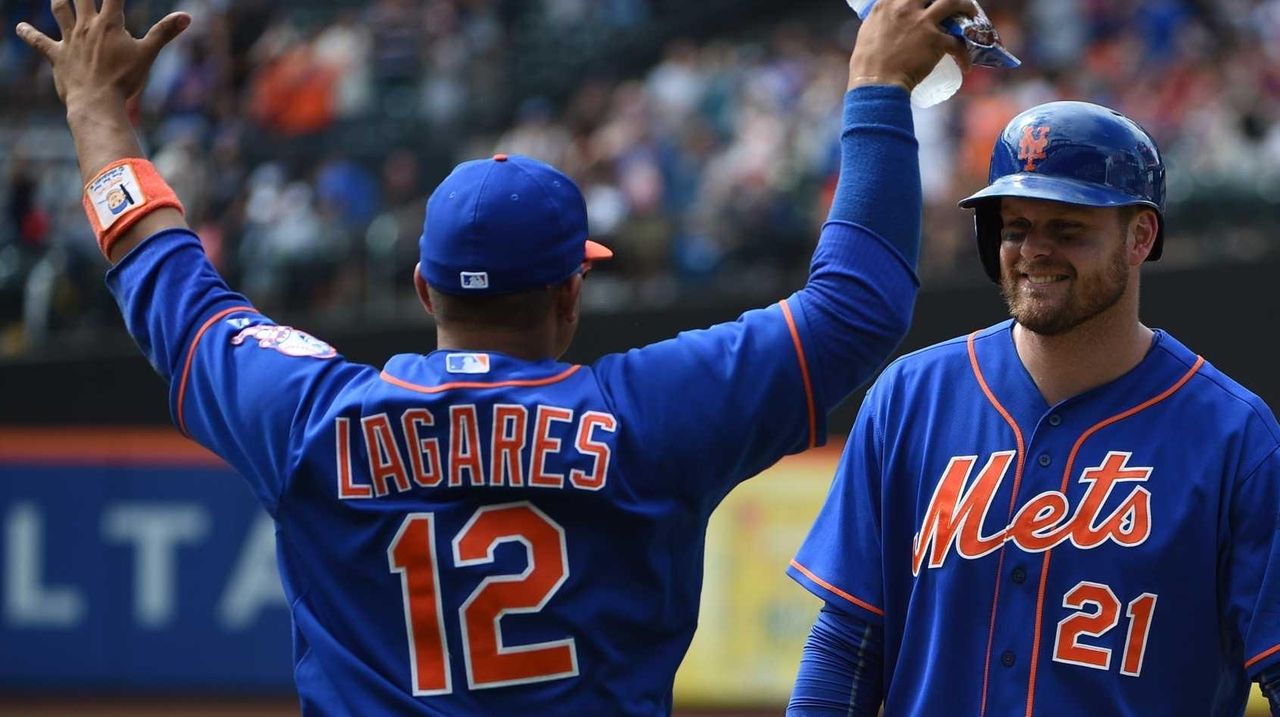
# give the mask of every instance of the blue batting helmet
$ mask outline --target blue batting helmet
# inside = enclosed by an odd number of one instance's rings
[[[1154,140],[1140,125],[1114,110],[1086,102],[1065,101],[1040,105],[1018,115],[1004,129],[992,150],[988,187],[959,202],[962,208],[974,208],[977,243],[984,270],[993,281],[999,282],[1000,204],[997,200],[1002,197],[1040,199],[1094,207],[1146,206],[1156,211],[1159,219],[1158,233],[1148,261],[1160,258],[1164,236],[1165,168]]]

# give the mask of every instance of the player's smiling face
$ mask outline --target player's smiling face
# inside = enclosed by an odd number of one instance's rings
[[[1134,265],[1127,211],[1121,209],[1085,207],[1058,202],[1008,197],[1001,199],[1002,228],[1000,249],[1001,290],[1012,316],[1025,328],[1042,335],[1060,335],[1114,307],[1126,293]]]

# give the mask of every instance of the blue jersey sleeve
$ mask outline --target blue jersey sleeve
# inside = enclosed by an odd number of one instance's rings
[[[230,290],[207,259],[198,238],[188,230],[168,230],[149,237],[109,271],[106,282],[119,304],[128,330],[157,372],[170,384],[170,411],[179,429],[226,460],[246,478],[262,503],[273,514],[287,479],[298,460],[308,419],[361,371],[370,369],[345,362],[327,345],[302,332],[273,324],[241,295]]]
[[[913,276],[896,254],[881,241],[858,229],[839,224],[828,224],[809,286],[775,306],[746,313],[736,321],[680,335],[674,339],[601,359],[594,367],[603,389],[636,445],[648,452],[677,491],[686,491],[712,507],[735,485],[769,466],[783,456],[825,443],[826,413],[872,375],[906,333],[914,291]],[[828,253],[845,255],[828,261]]]
[[[882,398],[887,392],[891,370],[881,377],[868,393],[860,409],[827,498],[808,535],[788,568],[788,575],[827,603],[845,606],[846,611],[861,615],[874,624],[882,624],[885,608],[882,562],[880,498],[884,455]]]
[[[1252,680],[1257,680],[1260,674],[1280,666],[1280,518],[1280,447],[1276,447],[1244,480],[1232,498],[1226,564],[1226,605],[1228,626],[1237,630],[1243,644],[1245,669]]]
[[[918,218],[921,208],[918,159],[907,92],[895,88],[867,87],[846,94],[842,143],[845,165],[856,164],[860,171],[842,171],[831,219],[822,230],[805,287],[774,307],[745,314],[738,320],[603,360],[595,366],[601,384],[638,444],[659,458],[660,472],[713,505],[737,482],[761,471],[783,455],[825,442],[825,414],[871,376],[894,350],[909,326],[917,282],[912,262],[919,239]]]
[[[738,321],[682,334],[673,339],[599,360],[594,368],[602,390],[622,422],[622,428],[630,443],[646,454],[656,469],[645,472],[661,485],[646,485],[660,493],[672,492],[714,505],[735,483],[757,473],[787,453],[802,450],[820,440],[825,428],[825,417],[815,410],[813,392],[806,378],[798,336],[805,331],[804,317],[785,303],[746,313]]]

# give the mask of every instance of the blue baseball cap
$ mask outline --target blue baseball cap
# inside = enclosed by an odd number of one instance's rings
[[[588,239],[586,205],[579,188],[568,176],[546,163],[524,156],[499,154],[490,159],[468,161],[457,166],[429,197],[420,245],[420,274],[430,286],[448,294],[503,294],[560,283],[591,262],[610,258],[613,251]]]

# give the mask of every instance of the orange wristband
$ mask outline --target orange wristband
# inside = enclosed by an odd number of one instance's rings
[[[112,245],[141,219],[153,211],[163,207],[172,207],[185,214],[184,208],[176,195],[148,160],[140,158],[126,158],[108,164],[84,187],[83,206],[102,252],[108,256]]]

